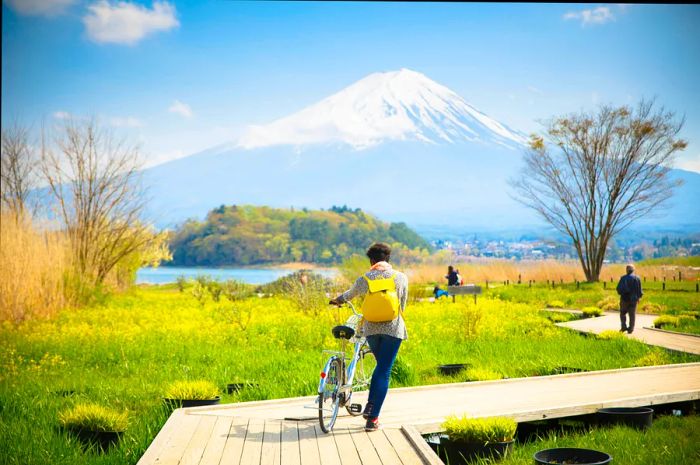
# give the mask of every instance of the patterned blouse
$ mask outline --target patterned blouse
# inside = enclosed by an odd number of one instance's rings
[[[394,272],[389,264],[389,266],[382,269],[371,270],[364,274],[370,279],[380,279],[389,278],[394,273],[394,281],[399,300],[400,308],[399,316],[392,321],[377,323],[365,321],[362,330],[362,335],[367,336],[381,334],[392,336],[404,340],[408,338],[405,323],[402,315],[406,305],[408,296],[408,280],[405,274],[398,272]],[[351,300],[355,297],[366,294],[369,291],[367,282],[362,275],[355,282],[352,287],[341,295],[338,300],[344,302]]]

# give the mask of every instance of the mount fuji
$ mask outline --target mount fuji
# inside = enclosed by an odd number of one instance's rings
[[[237,140],[148,169],[144,173],[151,199],[150,217],[160,226],[171,226],[191,217],[202,218],[209,210],[222,204],[248,204],[303,208],[328,208],[333,205],[357,206],[388,221],[403,221],[419,230],[458,228],[465,231],[525,230],[543,227],[541,221],[530,211],[514,200],[507,180],[517,175],[527,136],[478,110],[453,91],[418,72],[402,69],[398,71],[371,74],[334,94],[293,114],[261,126],[250,126]],[[674,169],[672,175],[686,181],[663,218],[654,221],[656,226],[673,227],[699,223],[700,175]]]

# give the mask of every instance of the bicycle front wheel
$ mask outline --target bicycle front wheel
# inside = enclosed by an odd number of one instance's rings
[[[334,356],[330,359],[321,375],[322,377],[321,387],[319,390],[318,404],[319,410],[319,421],[321,429],[326,433],[330,433],[335,423],[340,405],[340,389],[344,381],[344,369],[342,359]]]

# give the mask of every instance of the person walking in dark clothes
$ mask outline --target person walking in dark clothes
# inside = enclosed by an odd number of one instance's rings
[[[630,264],[626,266],[626,275],[622,276],[617,286],[617,292],[620,296],[620,308],[621,332],[626,331],[631,334],[634,330],[637,303],[643,297],[641,282],[640,278],[634,274],[635,267]],[[629,323],[627,323],[626,315],[629,315]]]

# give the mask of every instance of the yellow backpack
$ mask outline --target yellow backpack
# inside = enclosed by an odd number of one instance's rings
[[[394,279],[394,273],[389,278],[377,279],[370,279],[365,275],[364,277],[367,282],[369,290],[366,296],[361,309],[365,320],[372,322],[386,322],[394,320],[398,316],[400,307]]]

